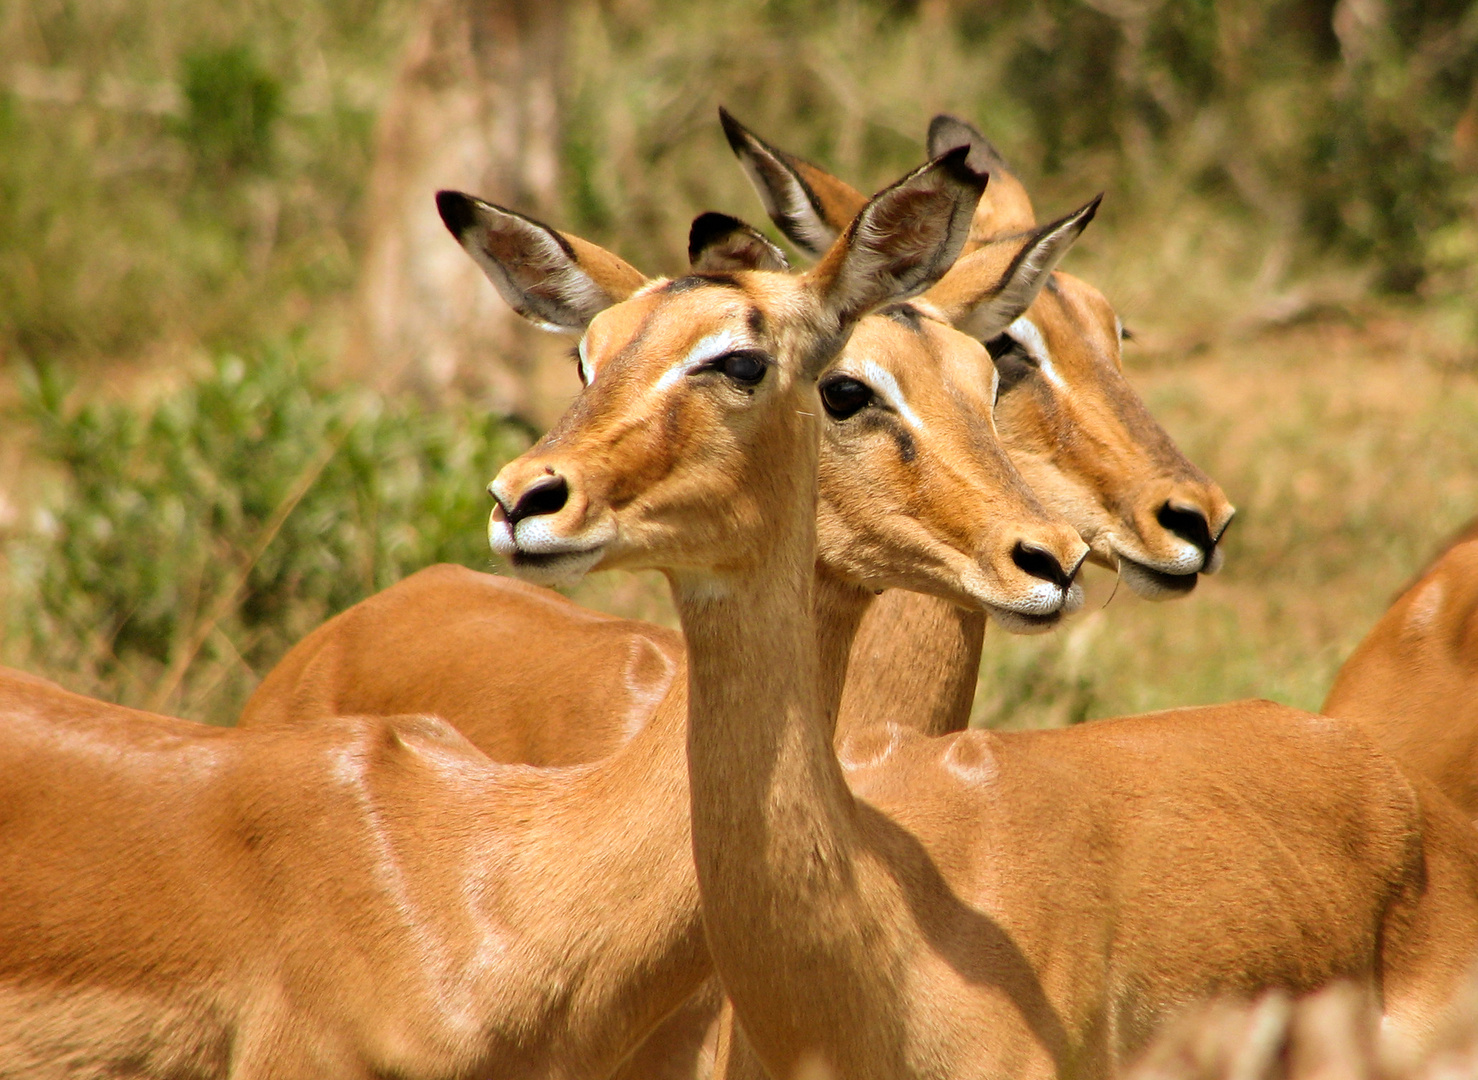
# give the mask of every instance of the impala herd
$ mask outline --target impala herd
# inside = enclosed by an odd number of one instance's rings
[[[1342,671],[1320,716],[1256,700],[1013,734],[967,729],[988,617],[1014,633],[1046,631],[1082,603],[1077,570],[1092,559],[1150,599],[1181,597],[1219,566],[1232,508],[1220,488],[1182,455],[1123,377],[1120,322],[1101,292],[1055,269],[1099,203],[1042,226],[1022,185],[972,126],[941,116],[929,128],[929,162],[871,198],[722,116],[725,134],[777,227],[814,265],[795,272],[783,251],[741,220],[709,212],[693,222],[687,275],[654,279],[591,243],[459,192],[436,196],[443,222],[513,308],[543,328],[577,335],[582,392],[553,430],[494,479],[489,541],[524,581],[432,566],[327,621],[264,678],[235,729],[219,729],[101,703],[16,671],[0,671],[0,1077],[295,1078],[1098,1077],[1119,1076],[1185,1008],[1218,996],[1303,995],[1342,981],[1379,1013],[1385,1037],[1418,1046],[1440,1029],[1478,959],[1478,535],[1462,536],[1394,605]],[[613,568],[662,570],[683,632],[587,611],[542,586]]]

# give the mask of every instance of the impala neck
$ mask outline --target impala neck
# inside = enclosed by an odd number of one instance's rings
[[[986,621],[984,612],[967,610],[936,597],[892,589],[870,607],[860,621],[845,669],[846,683],[841,697],[837,736],[839,740],[876,722],[889,721],[901,724],[933,737],[963,730],[968,726],[979,673]]]
[[[853,951],[859,938],[885,948],[863,881],[872,869],[858,867],[858,810],[832,748],[834,713],[826,700],[814,589],[814,500],[783,526],[771,518],[776,545],[751,572],[726,578],[722,587],[671,578],[689,650],[688,758],[694,852],[708,941],[716,965],[758,1052],[776,1075],[787,1075],[808,1046],[826,1052],[815,1040],[833,1007],[856,996],[839,989],[836,1003],[817,1002],[810,986],[848,986],[860,965]]]

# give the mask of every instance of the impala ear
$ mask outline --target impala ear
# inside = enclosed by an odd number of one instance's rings
[[[939,114],[930,123],[927,140],[930,156],[937,156],[957,146],[967,146],[971,150],[967,162],[973,169],[990,173],[991,178],[989,193],[978,206],[966,247],[967,253],[996,238],[1032,230],[1036,225],[1036,216],[1027,192],[995,147],[972,124],[952,116]]]
[[[965,165],[967,151],[961,147],[918,169],[872,198],[806,279],[821,300],[823,311],[843,331],[875,308],[906,299],[933,285],[956,260],[967,236],[970,219],[988,178]]]
[[[807,161],[771,146],[746,128],[720,106],[720,119],[730,145],[760,197],[767,213],[783,235],[809,256],[818,257],[827,251],[846,227],[868,202],[867,198],[849,185]]]
[[[927,298],[954,327],[980,340],[992,339],[1028,310],[1058,263],[1093,218],[1101,200],[1101,194],[1080,209],[1058,221],[1027,234],[994,241],[961,258],[928,293]]]
[[[487,275],[504,299],[520,314],[545,330],[581,333],[598,312],[624,300],[646,282],[642,274],[615,255],[579,238],[562,234],[533,219],[456,191],[438,191],[436,198],[438,210],[447,228]]]
[[[997,150],[973,125],[961,119],[945,114],[938,114],[930,121],[927,138],[928,153],[932,157],[936,157],[958,147],[964,146],[969,148],[969,155],[966,160],[969,166],[979,172],[1010,172],[1009,167]]]
[[[690,231],[688,249],[691,270],[696,273],[715,273],[738,270],[786,271],[790,269],[787,258],[777,246],[748,224],[736,218],[718,212],[706,212],[694,219]]]

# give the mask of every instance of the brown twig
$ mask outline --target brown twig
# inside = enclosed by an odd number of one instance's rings
[[[145,707],[150,712],[161,712],[178,691],[187,670],[201,647],[220,622],[235,608],[252,572],[291,514],[347,439],[363,406],[354,409],[338,438],[330,440],[299,476],[296,482],[274,510],[228,588],[217,599],[203,620],[197,623],[184,648],[176,652],[162,681]]]

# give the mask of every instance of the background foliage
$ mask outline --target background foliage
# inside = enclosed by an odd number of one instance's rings
[[[1045,640],[991,638],[978,715],[989,722],[1054,723],[1117,711],[1256,693],[1316,706],[1338,661],[1440,538],[1478,509],[1473,269],[1478,251],[1478,7],[1437,0],[1398,4],[1372,0],[922,0],[612,0],[575,7],[565,74],[561,221],[654,272],[680,268],[688,218],[707,207],[760,216],[714,122],[720,101],[770,139],[871,187],[918,163],[928,116],[945,109],[980,123],[1051,216],[1106,190],[1105,208],[1069,268],[1103,288],[1139,336],[1126,362],[1155,412],[1241,507],[1225,572],[1184,603],[1153,607],[1125,595]],[[283,648],[322,617],[435,558],[485,566],[483,484],[527,434],[466,404],[389,399],[333,381],[356,266],[375,123],[415,13],[410,0],[226,0],[17,0],[0,8],[0,589],[6,624],[2,658],[106,697],[224,721]],[[581,598],[626,612],[664,617],[659,589],[594,580]],[[1103,604],[1114,583],[1100,576],[1092,593]]]

